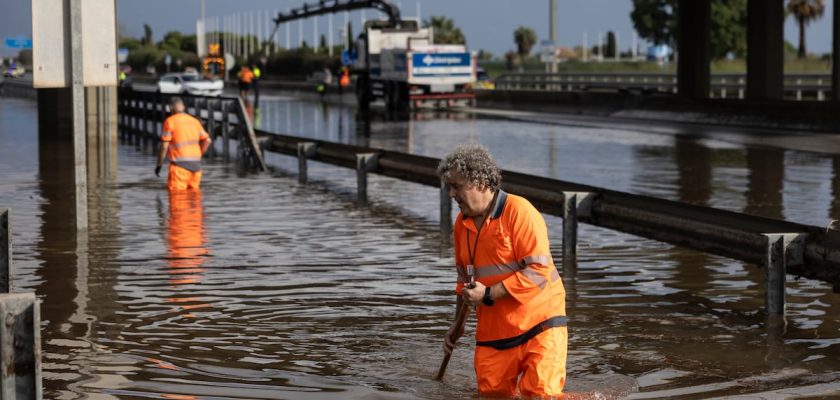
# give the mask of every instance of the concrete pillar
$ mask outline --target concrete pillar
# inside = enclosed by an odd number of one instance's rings
[[[86,110],[87,178],[91,187],[100,178],[115,177],[118,167],[117,149],[118,145],[117,134],[117,92],[116,87],[89,87],[85,89]]]
[[[703,0],[679,0],[677,13],[679,28],[677,77],[678,81],[678,92],[681,96],[696,99],[708,98],[710,87],[710,31],[711,15],[710,2]]]
[[[783,0],[748,0],[747,7],[748,20],[747,29],[748,52],[747,57],[747,99],[782,99],[784,95],[783,88],[783,47],[784,5]]]
[[[836,100],[840,100],[840,1],[834,0],[832,6],[833,8],[832,23],[832,99]]]
[[[0,318],[4,321],[0,325],[0,388],[0,399],[29,399],[38,400],[42,399],[40,326],[39,302],[34,293],[19,293],[0,295]]]

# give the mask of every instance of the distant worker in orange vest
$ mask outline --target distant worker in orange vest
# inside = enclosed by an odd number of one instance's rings
[[[339,80],[339,95],[343,94],[343,89],[348,86],[350,85],[350,78],[349,69],[347,66],[343,66],[341,70],[341,74]]]
[[[185,106],[182,99],[174,96],[170,101],[170,110],[172,115],[163,122],[163,131],[161,137],[161,146],[155,170],[155,175],[160,176],[160,171],[167,154],[170,158],[170,164],[168,174],[167,187],[171,191],[191,189],[195,191],[199,189],[202,176],[201,160],[203,155],[211,143],[211,139],[199,120],[185,112]]]
[[[240,96],[243,100],[248,101],[247,95],[249,94],[255,76],[249,67],[243,66],[240,70],[238,75],[239,77],[239,84]]]
[[[478,390],[482,395],[533,398],[561,396],[566,382],[566,363],[568,338],[564,286],[551,257],[546,224],[542,216],[527,199],[501,191],[501,173],[487,149],[479,145],[460,146],[441,161],[437,171],[442,180],[448,184],[450,197],[456,200],[461,210],[455,221],[453,230],[456,269],[458,275],[456,287],[458,312],[464,307],[475,307],[477,318],[474,364]],[[444,343],[444,352],[451,353],[466,324],[458,324],[456,319],[447,333]]]

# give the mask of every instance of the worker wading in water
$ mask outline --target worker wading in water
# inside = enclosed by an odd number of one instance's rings
[[[456,269],[458,274],[456,289],[458,307],[475,307],[477,318],[474,364],[478,390],[484,395],[538,397],[561,396],[566,382],[567,333],[564,286],[552,260],[545,221],[531,203],[524,198],[501,191],[501,173],[488,151],[480,145],[460,146],[440,162],[437,173],[449,187],[449,195],[461,207],[453,228]],[[457,317],[445,339],[444,350],[450,354],[457,339],[463,333],[465,324],[457,324]]]
[[[198,119],[186,113],[183,100],[178,97],[173,97],[170,101],[170,110],[172,114],[163,122],[163,131],[161,137],[161,146],[155,170],[155,175],[160,176],[160,170],[168,154],[170,161],[167,184],[168,189],[172,191],[190,189],[195,190],[199,189],[202,176],[201,162],[202,156],[210,145],[212,141]]]

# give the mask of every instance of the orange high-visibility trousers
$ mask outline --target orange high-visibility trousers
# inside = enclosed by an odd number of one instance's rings
[[[167,184],[169,191],[184,190],[188,189],[197,190],[199,189],[202,176],[202,171],[193,172],[187,169],[180,167],[173,163],[170,163]]]
[[[512,396],[521,395],[527,397],[561,396],[566,382],[566,366],[568,333],[566,327],[555,327],[542,332],[522,345],[510,349],[500,350],[485,346],[477,346],[475,353],[475,368],[479,393],[490,395]]]

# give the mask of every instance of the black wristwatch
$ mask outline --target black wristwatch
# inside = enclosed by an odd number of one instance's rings
[[[486,306],[492,306],[496,303],[495,302],[491,295],[491,289],[488,285],[488,287],[486,287],[484,295],[482,299],[482,303]]]

